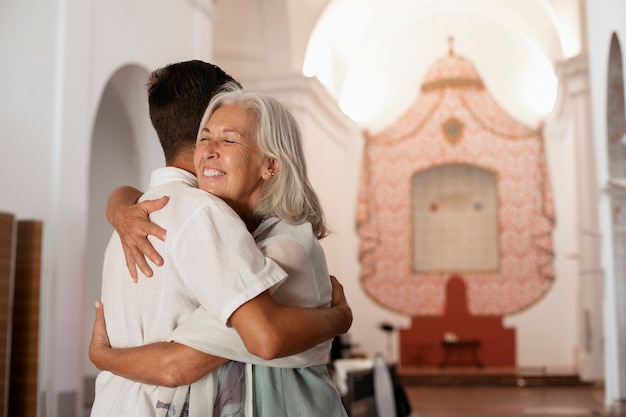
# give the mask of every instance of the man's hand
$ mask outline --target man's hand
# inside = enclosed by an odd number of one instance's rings
[[[146,259],[150,259],[157,266],[162,265],[163,259],[146,237],[152,235],[165,241],[166,230],[148,220],[149,214],[164,207],[170,198],[165,196],[157,200],[148,200],[141,203],[135,204],[140,192],[129,187],[120,187],[111,194],[107,208],[107,217],[119,235],[126,260],[127,267],[134,282],[138,281],[137,266],[147,278],[154,274]]]
[[[351,326],[353,319],[352,311],[348,303],[342,286],[335,276],[330,275],[330,277],[332,288],[332,295],[331,306],[342,310],[344,319],[342,320],[345,325],[345,329],[342,333],[347,333]]]

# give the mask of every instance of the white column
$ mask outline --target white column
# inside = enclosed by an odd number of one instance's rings
[[[617,415],[626,412],[626,286],[626,188],[624,184],[617,185],[611,182],[606,191],[609,209],[606,217],[603,221],[610,229],[606,241],[611,241],[607,248],[606,257],[612,259],[611,264],[607,267],[604,310],[605,316],[605,352],[606,362],[605,366],[606,376],[605,386],[607,403],[611,411]]]
[[[579,330],[578,347],[578,368],[581,379],[587,381],[599,381],[604,378],[603,323],[603,271],[601,253],[602,238],[598,214],[599,192],[590,106],[589,77],[589,69],[586,55],[580,55],[557,65],[560,87],[559,100],[552,124],[557,126],[558,135],[570,135],[575,151],[576,176],[571,179],[575,186],[576,206],[571,209],[576,212],[578,228],[578,249],[577,253],[579,288],[579,305],[577,321]],[[558,184],[554,186],[566,186],[566,184]],[[571,279],[566,276],[559,279]]]

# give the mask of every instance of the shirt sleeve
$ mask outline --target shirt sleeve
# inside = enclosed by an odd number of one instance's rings
[[[207,204],[197,209],[182,227],[172,244],[173,261],[180,272],[183,279],[197,297],[200,304],[211,315],[219,320],[222,324],[226,324],[231,314],[241,305],[285,279],[287,275],[274,261],[265,257],[257,247],[252,236],[247,230],[239,217],[225,204]]]
[[[278,286],[272,287],[271,292],[274,299],[280,304],[293,306],[313,308],[327,307],[331,304],[332,292],[327,266],[324,257],[322,262],[317,262],[311,250],[307,251],[299,242],[292,239],[273,239],[263,247],[263,253],[268,257],[273,260],[288,274],[288,278]]]

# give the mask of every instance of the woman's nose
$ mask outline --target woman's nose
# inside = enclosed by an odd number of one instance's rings
[[[203,158],[208,159],[216,157],[217,153],[217,148],[214,144],[209,142],[203,145]]]

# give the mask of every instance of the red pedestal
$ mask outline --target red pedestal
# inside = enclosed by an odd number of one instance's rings
[[[469,314],[467,307],[465,282],[460,277],[451,277],[447,283],[446,292],[446,306],[444,315],[439,317],[413,317],[412,322],[412,328],[405,330],[400,330],[400,362],[402,367],[436,367],[441,365],[460,366],[477,366],[516,367],[515,329],[503,327],[502,316],[473,316]],[[471,341],[472,349],[461,349],[459,345],[445,347],[444,338],[445,333],[452,333],[458,337],[458,341],[465,345]],[[473,356],[464,358],[460,356],[468,354]]]

